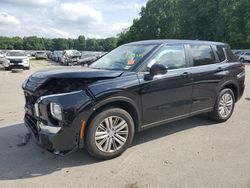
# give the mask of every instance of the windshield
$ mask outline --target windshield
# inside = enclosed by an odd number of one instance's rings
[[[36,54],[40,55],[44,55],[46,53],[44,52],[37,52]]]
[[[117,48],[93,63],[90,67],[90,68],[99,69],[118,70],[128,70],[134,65],[140,62],[142,58],[146,56],[155,46],[156,45],[136,45],[130,44],[132,45],[125,45]]]
[[[14,51],[16,52],[12,51],[14,52],[9,52],[8,51],[7,56],[26,56],[25,52],[19,51]]]
[[[70,50],[68,51],[64,51],[64,53],[63,54],[67,56],[81,56],[81,53],[78,51],[71,50],[73,51]]]

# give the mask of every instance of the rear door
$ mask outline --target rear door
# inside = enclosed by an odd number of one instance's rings
[[[191,65],[190,71],[193,76],[193,82],[192,105],[192,113],[197,113],[210,110],[213,106],[217,95],[217,91],[218,85],[223,79],[225,77],[225,73],[224,69],[226,65],[225,57],[224,55],[223,48],[219,46],[214,46],[203,44],[205,45],[195,44],[189,44],[189,50]]]

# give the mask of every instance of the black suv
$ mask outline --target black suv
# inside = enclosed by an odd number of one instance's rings
[[[233,112],[235,104],[241,97],[244,91],[245,72],[244,65],[239,62],[227,44],[216,42],[181,40],[153,40],[130,43],[119,47],[93,63],[89,68],[60,68],[41,71],[35,73],[23,84],[23,88],[26,100],[25,124],[44,148],[56,154],[64,154],[75,149],[86,147],[89,153],[97,158],[108,159],[118,156],[129,147],[136,132],[177,120],[204,113],[208,113],[212,119],[218,122],[223,122],[229,119]]]

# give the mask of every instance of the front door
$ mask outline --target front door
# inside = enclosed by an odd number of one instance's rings
[[[184,45],[166,45],[161,48],[148,62],[144,67],[142,72],[138,74],[141,86],[140,92],[143,109],[143,128],[148,127],[166,122],[169,120],[185,116],[189,114],[191,109],[192,83],[192,75],[189,74],[187,67],[187,60]],[[152,80],[145,80],[145,74],[147,74],[151,66],[156,63],[164,65],[168,68],[167,74],[154,76]]]

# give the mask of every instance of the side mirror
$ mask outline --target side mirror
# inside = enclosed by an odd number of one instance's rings
[[[159,64],[154,64],[150,69],[150,75],[154,76],[157,75],[162,75],[166,74],[168,70],[167,67],[163,66],[165,65]]]
[[[155,77],[153,76],[159,75],[163,75],[167,73],[168,69],[168,68],[161,64],[154,64],[150,69],[149,73],[150,71],[150,73],[145,75],[144,79],[149,81],[150,80],[151,80]]]

